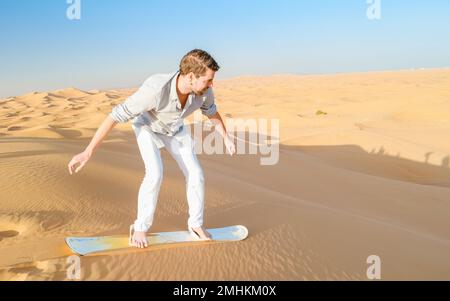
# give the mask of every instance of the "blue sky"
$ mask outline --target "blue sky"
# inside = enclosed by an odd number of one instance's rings
[[[365,0],[116,0],[81,0],[81,20],[69,20],[66,16],[67,0],[0,0],[0,98],[36,91],[44,91],[74,86],[85,90],[130,87],[139,86],[150,74],[176,71],[181,56],[193,48],[201,48],[210,52],[222,67],[216,78],[226,78],[241,75],[265,75],[285,73],[308,74],[420,68],[450,67],[450,0],[381,0],[381,20],[371,21],[366,16],[368,5]]]

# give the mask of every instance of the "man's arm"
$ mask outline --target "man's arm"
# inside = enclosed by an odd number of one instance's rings
[[[152,77],[147,79],[135,93],[127,98],[124,102],[117,105],[113,108],[110,114],[111,118],[118,123],[125,123],[132,119],[141,113],[145,111],[149,111],[157,106],[157,96],[158,94],[154,87],[154,81]]]
[[[73,157],[68,166],[70,175],[74,172],[76,173],[81,170],[91,157],[102,141],[114,127],[118,123],[125,123],[139,114],[146,110],[150,110],[155,107],[157,102],[155,90],[153,87],[153,83],[152,78],[148,78],[144,83],[134,94],[127,98],[124,102],[117,105],[113,108],[111,113],[106,117],[89,144],[83,152]]]
[[[207,116],[211,122],[212,122],[216,129],[224,139],[227,135],[227,133],[226,128],[224,124],[221,116],[219,112],[218,111],[214,114],[209,116],[207,114]]]
[[[95,150],[96,150],[103,140],[108,134],[115,126],[118,123],[112,119],[110,114],[108,115],[103,122],[96,132],[94,136],[91,140],[90,144],[86,147],[85,152],[89,153],[91,155],[93,154]]]
[[[201,108],[203,115],[207,116],[214,126],[216,131],[218,131],[224,140],[225,146],[231,156],[235,153],[235,146],[233,140],[229,138],[226,128],[224,124],[221,116],[217,109],[217,107],[215,104],[215,100],[214,93],[212,88],[207,90],[206,99]]]
[[[225,146],[231,156],[235,153],[235,146],[233,140],[229,137],[225,126],[221,116],[218,110],[215,114],[211,115],[207,115],[207,116],[211,121],[215,127],[215,130],[218,131],[224,140]]]
[[[70,174],[79,172],[89,160],[102,141],[114,127],[118,123],[112,119],[110,115],[108,115],[103,122],[96,132],[94,136],[89,144],[83,152],[73,157],[71,161],[69,162],[68,167]]]

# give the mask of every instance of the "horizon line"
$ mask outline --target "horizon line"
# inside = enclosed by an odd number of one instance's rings
[[[397,72],[414,71],[426,71],[441,70],[450,69],[450,66],[443,67],[416,67],[412,68],[390,69],[375,70],[355,71],[344,71],[317,73],[273,73],[268,75],[254,74],[245,74],[221,78],[216,80],[216,82],[225,81],[242,78],[257,77],[267,77],[298,76],[300,77],[317,76],[350,75],[361,74],[361,75],[377,73]],[[0,101],[2,101],[14,98],[23,96],[28,94],[39,93],[44,93],[58,91],[62,91],[70,89],[76,89],[84,92],[88,92],[92,91],[105,92],[115,90],[120,90],[135,89],[139,88],[139,84],[138,86],[122,87],[118,87],[86,89],[81,88],[74,86],[69,86],[62,88],[52,90],[48,90],[42,91],[36,90],[23,93],[18,95],[10,96],[0,96]],[[157,72],[152,74],[158,74]]]

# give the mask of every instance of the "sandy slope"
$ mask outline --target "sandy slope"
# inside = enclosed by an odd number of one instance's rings
[[[260,165],[261,155],[199,155],[207,180],[206,225],[210,228],[242,223],[250,229],[249,239],[238,243],[154,247],[149,250],[127,250],[81,258],[82,279],[211,280],[366,279],[367,257],[373,254],[381,257],[383,279],[450,279],[450,124],[450,69],[313,76],[284,75],[267,77],[242,77],[216,82],[217,103],[223,116],[238,118],[278,118],[280,122],[280,160],[275,166]],[[62,242],[66,235],[96,235],[125,234],[136,213],[136,199],[144,169],[130,124],[118,125],[81,173],[69,176],[66,165],[72,157],[86,146],[104,117],[130,94],[132,90],[86,91],[71,88],[63,90],[29,94],[0,101],[0,280],[65,279],[69,251]],[[175,163],[164,150],[165,175],[152,232],[185,229],[187,218],[184,179]]]

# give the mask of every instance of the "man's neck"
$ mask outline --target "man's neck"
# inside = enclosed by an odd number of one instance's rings
[[[191,92],[191,91],[185,78],[185,77],[179,74],[177,77],[176,88],[177,94],[180,101],[183,105],[187,101],[188,97]]]

